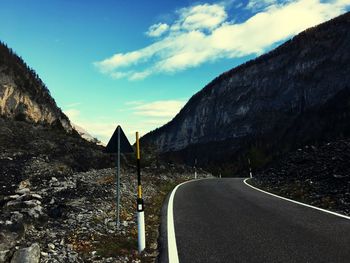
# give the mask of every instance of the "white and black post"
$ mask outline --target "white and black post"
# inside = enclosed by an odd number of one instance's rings
[[[249,170],[250,179],[251,178],[253,178],[251,166],[250,158],[248,158]]]
[[[194,178],[197,179],[197,159],[195,159],[194,166]]]
[[[140,253],[144,250],[146,245],[145,232],[144,208],[144,203],[142,197],[141,175],[140,162],[140,154],[139,135],[137,131],[136,134],[136,144],[137,152],[136,150],[137,164],[138,185],[137,206],[137,214],[138,234],[138,249],[139,253]]]

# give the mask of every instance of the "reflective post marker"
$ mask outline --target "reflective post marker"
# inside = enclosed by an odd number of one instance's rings
[[[195,171],[194,172],[195,179],[197,179],[197,167],[196,169],[197,163],[197,159],[195,159],[194,168]]]
[[[253,177],[252,172],[250,159],[248,157],[249,170],[250,178],[252,178]]]
[[[146,244],[145,235],[145,231],[144,210],[144,203],[142,197],[141,175],[140,160],[140,154],[139,135],[137,131],[136,134],[136,148],[137,166],[138,186],[137,193],[138,191],[137,198],[137,213],[138,233],[138,250],[140,254],[145,248],[145,242]]]

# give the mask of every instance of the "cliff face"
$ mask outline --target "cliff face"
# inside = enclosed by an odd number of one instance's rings
[[[287,148],[293,147],[293,143],[300,143],[305,139],[318,139],[323,137],[322,131],[331,123],[317,113],[333,98],[350,87],[350,12],[314,28],[308,29],[271,52],[227,72],[215,79],[202,90],[193,96],[176,117],[166,125],[144,136],[142,142],[155,145],[159,151],[191,163],[195,157],[203,160],[201,162],[222,161],[225,155],[229,159],[238,157],[237,153],[243,154],[255,147],[261,147],[272,150],[278,143]],[[316,127],[309,127],[308,121],[314,121],[320,118],[321,123],[314,123]],[[349,127],[334,132],[340,134]],[[342,117],[347,118],[347,112],[342,112]],[[339,115],[335,114],[331,116],[326,114],[329,119]],[[304,139],[299,134],[306,134]]]
[[[67,132],[71,132],[72,128],[68,119],[57,106],[54,100],[50,95],[50,93],[36,73],[25,64],[24,61],[3,44],[0,43],[0,115],[9,119],[24,120],[30,122],[52,125],[58,125],[63,127]]]

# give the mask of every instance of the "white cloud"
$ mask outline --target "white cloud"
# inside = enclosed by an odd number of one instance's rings
[[[116,54],[111,57],[100,62],[94,62],[95,66],[99,67],[102,72],[108,72],[116,68],[118,68],[128,66],[139,63],[141,58],[145,57],[145,52],[143,51],[136,51],[127,53],[124,54],[120,53]]]
[[[76,109],[67,109],[69,110],[64,110],[64,114],[66,114],[70,120],[76,119],[80,114],[80,111]]]
[[[246,9],[249,9],[255,11],[265,8],[271,5],[277,4],[280,1],[276,0],[249,0],[248,4],[246,5]]]
[[[129,79],[132,80],[139,80],[143,79],[147,77],[151,74],[152,74],[152,71],[148,70],[144,70],[146,71],[135,72],[131,73]]]
[[[121,72],[115,71],[117,72],[113,72],[110,74],[113,79],[119,79],[124,78],[130,75],[130,72]]]
[[[78,125],[87,131],[94,137],[96,137],[104,143],[107,144],[114,131],[117,126],[117,124],[112,121],[106,122],[107,121],[91,120],[88,121],[79,119],[75,121],[77,122],[72,122]]]
[[[106,120],[90,120],[88,121],[83,118],[80,111],[76,109],[68,109],[63,112],[68,116],[70,120],[74,125],[74,126],[78,126],[84,129],[85,130],[94,137],[96,137],[104,143],[106,144],[117,126],[114,122]]]
[[[80,110],[72,108],[63,111],[68,117],[74,126],[77,126],[82,128],[85,130],[94,137],[96,137],[103,142],[106,143],[116,127],[116,126],[113,122],[109,122],[104,120],[100,121],[90,121],[92,120],[87,121],[82,117],[81,112]]]
[[[225,25],[214,31],[211,37],[211,46],[219,50],[227,56],[232,57],[236,57],[251,54],[257,54],[261,53],[272,44],[287,38],[300,32],[306,28],[316,25],[337,15],[344,11],[342,6],[337,6],[333,4],[321,3],[316,0],[301,0],[282,7],[276,6],[272,6],[264,12],[259,13],[249,19],[241,25]]]
[[[68,108],[73,108],[82,104],[79,102],[74,102],[69,104],[68,104],[63,107]]]
[[[134,112],[134,114],[147,117],[159,117],[166,118],[169,120],[175,116],[185,104],[186,102],[182,100],[163,100],[161,101],[157,101],[146,103],[140,104],[132,108]]]
[[[186,101],[182,99],[183,100],[162,100],[146,102],[141,100],[126,102],[123,108],[123,114],[116,115],[116,119],[112,119],[109,117],[93,117],[85,118],[80,110],[72,108],[64,110],[64,113],[68,116],[72,123],[81,127],[94,137],[96,137],[104,143],[107,144],[117,125],[121,125],[128,138],[132,144],[135,140],[135,132],[137,131],[142,135],[169,122],[180,110],[185,105]]]
[[[217,4],[202,4],[196,5],[191,7],[183,8],[178,11],[179,15],[179,20],[172,26],[171,30],[186,30],[190,31],[195,30],[201,30],[203,29],[212,30],[217,27],[227,19],[227,14],[225,11],[224,6]]]
[[[169,28],[169,26],[165,23],[160,23],[150,26],[150,27],[146,33],[148,36],[153,37],[158,37],[165,33]]]
[[[144,101],[140,100],[135,100],[133,101],[124,102],[126,103],[124,104],[128,106],[133,105],[140,105],[144,103]]]
[[[265,0],[261,1],[251,0],[247,5],[265,7],[242,23],[236,23],[233,19],[229,20],[224,5],[216,4],[201,4],[177,10],[178,19],[173,22],[161,36],[152,44],[143,48],[129,52],[116,54],[95,64],[101,71],[110,75],[115,78],[127,78],[131,80],[140,80],[154,74],[175,72],[198,66],[209,61],[215,61],[222,58],[236,58],[248,55],[261,54],[274,44],[298,33],[305,29],[316,25],[343,13],[350,4],[350,0],[299,0],[295,1],[289,0]]]

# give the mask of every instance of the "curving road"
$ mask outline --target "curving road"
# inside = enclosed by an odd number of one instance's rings
[[[307,262],[350,263],[350,220],[294,203],[286,201],[251,188],[243,183],[243,179],[209,179],[188,182],[178,187],[164,204],[161,231],[161,245],[160,262],[178,262],[182,263],[207,262],[250,262],[270,262],[293,262],[298,263]],[[175,235],[170,231],[174,228]],[[169,209],[173,204],[173,210]]]

